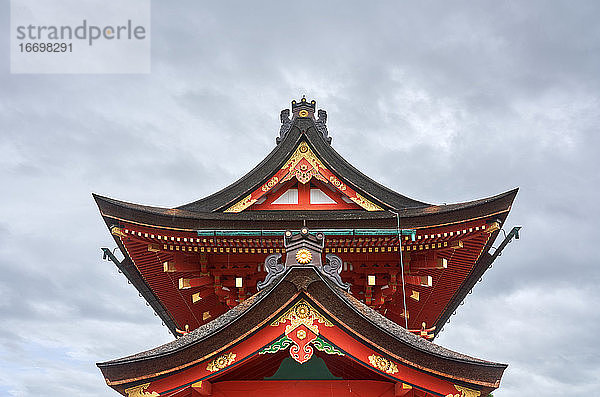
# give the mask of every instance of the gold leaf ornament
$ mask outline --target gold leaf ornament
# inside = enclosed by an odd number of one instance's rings
[[[373,367],[383,372],[390,374],[394,374],[398,372],[397,365],[383,357],[374,354],[368,357],[369,361]]]
[[[299,325],[303,324],[317,335],[319,334],[318,323],[325,325],[327,327],[333,327],[333,324],[312,307],[306,301],[302,299],[273,322],[270,326],[277,326],[287,321],[291,322],[286,327],[286,335],[296,329]]]
[[[252,198],[252,195],[250,194],[243,199],[238,202],[230,207],[226,210],[223,212],[230,213],[237,213],[242,211],[250,206],[256,202],[257,200],[256,198]]]
[[[155,392],[150,392],[144,391],[149,387],[150,383],[145,383],[147,384],[143,384],[129,388],[125,389],[125,395],[128,397],[148,397],[159,396],[159,394]]]
[[[477,397],[481,396],[481,392],[480,391],[457,385],[454,385],[455,389],[461,393],[459,394],[449,394],[445,397]]]
[[[216,358],[209,362],[207,366],[207,370],[211,372],[216,372],[230,365],[235,361],[236,355],[235,353],[227,353]]]
[[[310,263],[312,259],[312,255],[310,251],[306,249],[301,249],[296,252],[296,259],[298,263],[302,264],[306,264]]]
[[[379,206],[373,203],[369,200],[363,196],[356,192],[356,197],[350,197],[350,199],[360,206],[368,211],[382,211],[383,209]]]

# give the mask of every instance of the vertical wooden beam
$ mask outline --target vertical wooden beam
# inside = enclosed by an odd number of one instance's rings
[[[371,305],[372,301],[372,288],[371,286],[367,286],[365,290],[365,304],[370,305]]]
[[[200,262],[201,272],[203,273],[207,273],[207,267],[208,263],[205,252],[204,254],[203,252],[201,255],[200,253]]]

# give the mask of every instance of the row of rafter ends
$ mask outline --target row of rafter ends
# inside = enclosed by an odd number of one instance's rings
[[[261,236],[247,236],[248,238],[240,238],[233,233],[231,235],[221,234],[219,238],[211,238],[207,236],[191,237],[172,236],[166,235],[154,234],[126,228],[113,227],[111,230],[114,234],[122,234],[159,240],[167,242],[192,243],[212,243],[222,241],[236,242],[259,241],[267,241],[271,243],[278,244],[283,241],[283,238],[265,238]],[[404,240],[409,244],[419,243],[419,240],[432,240],[449,238],[479,231],[486,231],[486,226],[488,233],[498,229],[495,223],[490,225],[483,225],[446,232],[429,234],[404,236]],[[391,239],[398,241],[398,236],[397,232],[386,232],[378,235],[382,237],[360,237],[365,235],[354,235],[353,238],[330,238],[326,240],[327,243],[356,241],[365,242],[379,242]],[[339,237],[345,234],[331,234]]]
[[[220,254],[218,253],[226,254],[230,253],[239,254],[254,254],[283,253],[287,252],[285,248],[246,248],[226,247],[182,246],[165,244],[161,246],[157,244],[148,244],[148,251],[156,252],[161,251],[171,251],[209,253]],[[399,247],[396,244],[395,246],[373,247],[355,247],[334,248],[325,247],[325,253],[376,253],[397,252]],[[462,241],[458,240],[454,244],[447,242],[442,242],[435,244],[429,244],[409,246],[402,246],[401,251],[418,251],[434,249],[440,249],[447,248],[458,249],[463,247]]]
[[[197,248],[206,248],[206,251],[200,250],[199,252],[232,252],[251,253],[248,249],[270,249],[264,252],[282,252],[283,239],[267,239],[261,238],[257,239],[197,238],[177,237],[156,235],[133,230],[112,227],[112,233],[121,237],[133,237],[139,239],[146,239],[150,242],[154,242],[157,247],[163,246],[165,250],[172,250],[194,252],[198,252]],[[481,231],[490,233],[498,229],[482,225],[460,231],[440,234],[440,238],[446,241],[437,241],[417,239],[417,241],[403,243],[402,250],[419,250],[446,247],[449,241],[453,244],[462,243],[457,237],[462,239],[469,238]],[[366,244],[368,249],[376,249],[381,246],[396,247],[397,252],[398,241],[397,237],[377,238],[335,239],[326,239],[326,249],[332,249],[327,252],[349,252],[339,250],[343,249],[357,248],[357,252],[361,252],[359,248]],[[219,248],[230,248],[234,251],[223,251]],[[362,252],[377,252],[379,251],[366,251],[363,248]],[[210,248],[216,248],[211,251]]]

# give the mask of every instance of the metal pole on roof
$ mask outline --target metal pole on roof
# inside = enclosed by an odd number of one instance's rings
[[[403,315],[405,320],[405,328],[408,329],[408,317],[406,301],[405,283],[404,270],[402,250],[402,232],[400,228],[400,221],[398,213],[394,212],[397,218],[397,229],[399,241],[399,251],[401,270],[402,289],[403,301],[403,307],[404,311]]]

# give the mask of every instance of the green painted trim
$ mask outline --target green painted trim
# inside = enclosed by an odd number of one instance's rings
[[[285,232],[285,230],[197,230],[197,235],[205,237],[234,236],[282,236]],[[394,236],[398,234],[398,229],[316,229],[310,231],[313,233],[322,233],[326,235],[340,236],[341,235],[351,236],[380,235],[387,235]],[[415,241],[416,229],[402,229],[400,233],[404,236],[411,236],[412,240]],[[295,230],[292,232],[300,232]]]
[[[292,342],[291,338],[290,340],[285,334],[284,336],[277,340],[271,344],[265,347],[259,351],[259,354],[276,353],[280,351],[280,350],[284,350],[288,348]]]
[[[312,344],[317,350],[325,352],[326,354],[333,355],[337,355],[344,356],[345,354],[335,346],[327,341],[323,339],[319,336],[312,343]]]

